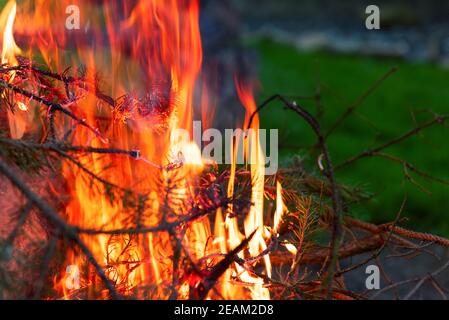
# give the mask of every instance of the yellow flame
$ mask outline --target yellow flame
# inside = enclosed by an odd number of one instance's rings
[[[285,247],[291,254],[296,255],[298,251],[298,249],[292,244],[287,242],[287,243],[284,244]]]
[[[279,231],[279,226],[282,220],[282,217],[285,211],[286,211],[286,207],[283,200],[282,195],[282,188],[281,184],[278,180],[277,182],[276,195],[276,209],[274,217],[273,230],[273,232],[276,236]]]
[[[10,0],[6,5],[3,10],[0,16],[0,25],[1,31],[3,35],[2,50],[2,64],[7,64],[10,66],[14,66],[18,65],[16,54],[21,54],[21,50],[15,42],[13,34],[13,28],[16,15],[17,6],[15,0]]]
[[[10,0],[3,9],[0,15],[0,31],[3,36],[1,55],[1,63],[8,67],[13,67],[18,65],[16,55],[21,54],[21,50],[17,45],[14,39],[13,32],[14,23],[17,9],[16,2],[12,0]],[[28,124],[32,118],[32,114],[14,114],[11,110],[7,109],[7,115],[11,138],[20,139],[26,131]],[[11,70],[6,75],[7,79],[3,79],[10,83],[14,80],[17,71]],[[19,101],[16,105],[20,111],[28,111],[28,107],[23,103]],[[6,92],[2,92],[2,98],[6,97]]]
[[[146,84],[152,81],[168,90],[161,107],[168,118],[164,133],[155,132],[151,116],[141,116],[137,110],[126,110],[131,116],[129,122],[102,122],[102,133],[109,138],[110,144],[104,144],[89,131],[79,127],[73,139],[74,144],[101,148],[110,147],[129,150],[135,148],[139,150],[142,157],[162,167],[181,156],[183,183],[177,184],[175,192],[179,200],[194,196],[192,189],[204,164],[199,147],[193,141],[183,141],[178,146],[169,140],[170,133],[179,128],[191,132],[194,90],[202,62],[202,50],[199,29],[199,4],[198,0],[180,1],[139,0],[134,6],[120,2],[103,2],[104,16],[90,19],[92,29],[99,28],[95,34],[102,34],[105,22],[111,47],[102,47],[103,36],[99,37],[93,51],[90,39],[75,39],[72,44],[76,49],[61,53],[60,46],[67,45],[64,33],[54,26],[64,25],[61,16],[51,17],[48,8],[57,12],[73,2],[69,0],[51,1],[51,7],[47,0],[26,1],[16,22],[23,33],[31,35],[31,50],[37,49],[47,64],[57,70],[63,70],[69,65],[78,65],[81,60],[87,67],[86,79],[95,78],[97,71],[110,70],[111,85],[107,90],[114,98],[130,92],[149,93],[153,91]],[[111,237],[107,235],[90,236],[86,234],[80,235],[111,279],[120,285],[123,294],[131,293],[132,289],[156,286],[151,298],[167,298],[167,284],[171,287],[174,245],[172,237],[166,232],[134,236],[124,235]],[[246,159],[250,161],[252,205],[241,230],[236,217],[231,218],[232,206],[227,211],[217,210],[215,219],[213,248],[221,253],[230,252],[255,230],[255,235],[249,243],[249,255],[255,257],[267,248],[264,238],[264,158],[258,139],[259,122],[257,116],[253,122],[252,149],[246,144]],[[88,154],[80,159],[84,166],[114,184],[133,190],[137,193],[148,194],[142,214],[142,226],[160,226],[166,193],[160,191],[160,184],[166,188],[176,174],[151,167],[147,162],[111,155]],[[109,201],[104,195],[108,190],[100,184],[93,188],[90,180],[71,163],[67,162],[63,164],[63,175],[67,183],[70,199],[65,212],[69,223],[83,228],[106,229],[123,229],[128,208],[119,201]],[[235,262],[223,275],[218,286],[222,297],[238,299],[269,299],[270,295],[261,278],[254,276]],[[197,221],[189,226],[182,243],[191,254],[192,259],[199,259],[210,253],[208,240],[213,236],[208,218]],[[2,62],[12,66],[17,64],[16,56],[20,51],[13,38],[13,27],[16,11],[15,1],[9,1],[0,17],[0,28],[3,33]],[[74,112],[95,127],[98,123],[98,114],[107,119],[108,110],[100,109],[95,98],[88,95]],[[247,117],[254,112],[256,105],[250,89],[238,84],[239,96],[247,111]],[[234,149],[227,195],[234,196],[234,181],[236,177],[236,159],[238,147]],[[11,136],[21,137],[26,129],[18,126],[17,115],[10,115]],[[274,230],[279,225],[282,214],[282,191],[279,184]],[[212,114],[205,89],[200,100],[204,119]],[[83,258],[73,252],[68,254],[66,263],[80,266],[84,263]],[[63,286],[64,279],[55,279],[55,287],[68,299],[72,292]],[[179,297],[189,297],[189,282],[178,283]],[[182,205],[172,205],[167,209],[175,215],[185,214]],[[270,257],[264,254],[265,274],[271,275]],[[26,112],[31,106],[19,101],[16,108]],[[82,12],[92,12],[93,3],[86,2]],[[95,285],[95,278],[86,277],[86,286]],[[235,284],[234,278],[244,282],[245,286]],[[240,251],[239,256],[243,259],[248,252]],[[32,26],[26,23],[27,19],[33,22]],[[89,289],[88,298],[94,297]],[[16,73],[11,73],[10,82]]]
[[[19,110],[24,111],[28,111],[28,109],[27,105],[26,105],[22,102],[19,101],[17,104],[17,108],[18,106]]]
[[[252,205],[244,223],[245,235],[248,237],[252,232],[256,230],[256,232],[249,244],[249,251],[252,256],[257,256],[267,248],[263,235],[264,227],[264,196],[265,174],[265,161],[259,139],[259,120],[256,116],[251,125],[250,131],[246,138],[245,151],[247,155],[247,159],[250,163],[251,183],[252,181],[251,198]],[[236,80],[236,87],[239,97],[246,110],[246,124],[257,108],[251,88]],[[269,299],[270,295],[268,289],[263,287],[263,280],[260,278],[254,278],[245,272],[245,281],[255,284],[251,291],[254,299]],[[271,264],[269,255],[264,255],[265,270],[267,275],[271,278]]]

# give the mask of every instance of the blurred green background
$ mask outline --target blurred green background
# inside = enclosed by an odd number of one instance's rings
[[[324,131],[354,102],[358,100],[373,84],[393,67],[398,67],[398,71],[388,78],[362,102],[356,110],[329,138],[328,143],[334,162],[338,164],[347,158],[398,136],[433,116],[425,110],[431,110],[442,115],[449,112],[449,91],[447,87],[449,80],[449,71],[430,63],[407,62],[401,59],[364,57],[320,52],[308,53],[298,50],[294,47],[271,40],[250,41],[250,46],[260,53],[259,73],[261,85],[260,101],[275,93],[293,97],[302,96],[307,99],[295,99],[310,111],[320,116]],[[365,158],[339,171],[337,175],[340,182],[360,186],[375,195],[369,202],[353,207],[351,213],[356,216],[380,223],[393,220],[401,205],[405,191],[408,195],[407,204],[403,216],[410,218],[409,224],[418,229],[449,235],[449,220],[448,203],[449,187],[434,182],[430,182],[411,174],[420,186],[404,179],[402,165],[380,158]],[[408,161],[418,168],[436,177],[449,180],[449,167],[448,128],[436,126],[383,151]],[[280,147],[283,155],[304,155],[304,146],[311,146],[315,140],[312,132],[302,120],[290,111],[284,111],[279,104],[261,111],[262,127],[280,129]],[[316,94],[318,89],[321,94],[321,106],[317,107],[316,101],[308,98]]]

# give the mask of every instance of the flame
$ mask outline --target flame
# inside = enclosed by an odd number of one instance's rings
[[[245,152],[249,161],[252,185],[251,198],[252,205],[244,223],[245,236],[247,237],[255,230],[255,234],[249,244],[249,251],[252,256],[257,256],[267,248],[263,235],[264,225],[263,219],[264,213],[264,196],[265,162],[262,150],[259,141],[259,118],[256,116],[250,127],[249,135],[246,136],[245,143]],[[236,80],[236,88],[240,99],[246,110],[246,119],[245,123],[248,123],[250,117],[257,109],[251,87]],[[269,289],[263,288],[263,279],[251,277],[246,271],[242,278],[246,281],[254,284],[254,288],[252,292],[254,299],[269,299]],[[271,263],[268,255],[264,255],[265,270],[268,276],[271,277]]]
[[[274,217],[273,231],[276,235],[279,231],[279,226],[282,220],[283,215],[286,210],[286,206],[283,200],[282,195],[282,187],[281,183],[278,181],[276,183],[276,209]]]
[[[73,0],[35,0],[22,3],[16,30],[29,46],[26,52],[30,58],[39,57],[50,68],[59,71],[82,63],[86,65],[84,78],[93,83],[99,73],[106,78],[104,91],[121,101],[120,106],[107,106],[91,95],[86,95],[67,108],[92,126],[100,128],[101,137],[84,128],[78,127],[71,138],[74,145],[139,151],[139,159],[110,154],[87,154],[77,158],[78,163],[64,161],[62,172],[67,186],[69,198],[64,214],[68,223],[87,229],[122,229],[136,224],[149,227],[161,225],[168,212],[177,216],[184,215],[187,200],[195,198],[195,190],[200,176],[207,164],[202,158],[200,148],[189,136],[175,141],[170,138],[179,128],[191,133],[194,107],[194,94],[203,59],[199,20],[199,0],[141,0],[132,5],[126,1],[104,1],[102,14],[96,14],[95,4],[88,1],[77,1],[81,12],[87,15],[81,20],[82,30],[62,30],[65,17],[60,15]],[[173,257],[178,246],[167,232],[131,235],[82,234],[81,237],[121,294],[155,299],[168,297],[167,288],[172,288],[173,274],[178,266],[173,264]],[[255,231],[247,252],[241,250],[239,258],[257,257],[267,249],[264,218],[265,161],[259,139],[259,120],[256,115],[244,143],[245,157],[248,163],[252,183],[251,192],[251,206],[241,229],[236,216],[230,217],[234,207],[216,210],[213,229],[209,219],[198,220],[185,231],[181,244],[195,262],[216,251],[225,254],[230,252]],[[217,289],[222,297],[229,299],[269,299],[270,295],[261,278],[253,275],[236,262],[220,277]],[[14,1],[9,1],[0,17],[0,28],[3,33],[2,62],[12,66],[18,65],[16,55],[21,53],[14,40],[13,26],[17,8]],[[111,188],[101,183],[92,184],[92,173],[113,184],[146,196],[142,199],[144,208],[139,222],[131,221],[126,201],[111,201],[105,194],[111,194]],[[107,298],[107,294],[83,257],[70,249],[64,263],[79,267],[83,281],[80,286],[87,289],[82,298]],[[21,114],[31,116],[31,106],[25,101],[15,103],[21,112],[9,115],[12,137],[19,138],[25,133],[27,122],[21,122]],[[246,124],[256,108],[252,87],[236,80],[237,92],[246,111]],[[207,92],[207,85],[203,82],[200,103],[202,121],[210,123],[214,111]],[[192,288],[200,281],[189,274],[176,284],[177,298],[189,298]],[[65,271],[54,278],[54,288],[66,299],[77,298],[78,291],[66,288]],[[236,161],[238,146],[231,146],[233,155],[227,192],[228,197],[233,197],[237,166]],[[282,187],[277,183],[277,205],[273,228],[277,233],[285,208],[282,199]],[[270,255],[263,254],[264,274],[271,276]],[[66,120],[63,129],[72,128],[76,123]],[[175,191],[176,199],[170,199],[168,189]],[[205,298],[217,298],[216,293],[211,293]],[[11,72],[8,81],[13,81],[15,73]],[[174,166],[180,169],[175,171],[165,169]],[[104,40],[104,23],[108,38]]]
[[[1,63],[7,67],[13,67],[18,65],[17,55],[23,53],[14,40],[13,29],[17,8],[16,1],[10,0],[3,9],[0,15],[0,31],[3,36],[1,55]],[[20,139],[25,132],[30,121],[30,115],[22,114],[14,114],[14,112],[8,108],[7,111],[7,115],[11,137],[15,139]],[[12,83],[16,74],[16,70],[11,70],[5,74],[5,82]],[[19,101],[15,104],[20,111],[27,111],[28,107],[24,103]],[[6,90],[1,93],[2,98],[6,98]]]
[[[28,107],[22,102],[19,101],[17,104],[17,107],[20,109],[18,110],[24,111],[28,111]]]
[[[15,42],[13,34],[13,28],[16,15],[17,7],[15,0],[10,0],[6,5],[3,10],[0,16],[0,29],[3,35],[2,50],[2,64],[7,64],[11,66],[17,66],[18,62],[16,58],[16,54],[22,54],[20,49]]]
[[[296,255],[298,251],[298,250],[293,244],[289,243],[285,243],[284,245],[287,250],[293,255]]]
[[[99,172],[109,164],[122,169],[108,172],[102,177],[120,186],[132,187],[134,191],[143,193],[152,190],[150,198],[146,203],[150,208],[144,212],[144,225],[155,226],[161,224],[161,211],[167,210],[163,192],[157,193],[158,188],[155,177],[159,176],[164,188],[171,189],[170,182],[177,179],[171,171],[163,172],[147,163],[154,163],[162,167],[174,164],[180,165],[186,178],[176,185],[176,195],[187,200],[192,192],[192,185],[204,166],[199,147],[189,139],[174,142],[170,140],[170,133],[178,129],[191,130],[193,94],[196,80],[201,67],[202,55],[198,22],[199,8],[197,1],[141,1],[133,8],[115,3],[103,4],[111,49],[108,68],[113,76],[112,91],[121,94],[134,91],[145,98],[146,92],[157,92],[158,96],[148,98],[145,103],[158,105],[141,105],[139,109],[131,109],[123,124],[111,126],[108,137],[118,148],[127,149],[136,148],[147,161],[141,162],[109,156],[89,156],[85,161],[93,172]],[[159,285],[150,297],[155,298],[165,297],[164,288],[171,280],[171,273],[176,266],[172,266],[173,245],[168,234],[158,233],[131,238],[119,236],[111,243],[110,236],[83,237],[103,265],[109,265],[109,276],[115,283],[123,284],[123,294],[131,293],[135,288],[147,285]],[[82,175],[74,174],[75,168],[70,164],[66,164],[64,172],[67,181],[71,184],[72,200],[65,210],[71,223],[85,227],[97,228],[106,225],[111,229],[123,228],[122,221],[127,209],[121,205],[110,203],[102,196],[103,192],[93,193]],[[186,233],[185,244],[190,250],[194,259],[202,258],[207,240],[211,235],[209,223],[200,221],[193,224]],[[159,135],[153,128],[152,118],[146,114],[156,107],[168,115],[164,122],[168,123],[168,135]],[[86,132],[84,136],[77,136],[78,144],[92,141],[93,146],[101,147],[103,143]],[[91,62],[88,70],[96,70],[100,65],[95,52],[80,52],[81,55],[88,55]],[[88,120],[94,123],[97,110],[94,101],[87,101]],[[188,297],[188,282],[179,283],[178,293],[180,298]],[[184,213],[182,206],[174,207],[168,209],[180,215]],[[118,23],[120,12],[129,13],[128,18]],[[69,260],[71,264],[82,264],[74,254]],[[136,244],[131,249],[125,247],[131,240]],[[141,86],[145,82],[149,83],[149,87]],[[133,263],[122,264],[125,260]]]

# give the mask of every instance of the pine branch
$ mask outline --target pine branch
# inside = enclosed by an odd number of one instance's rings
[[[120,299],[120,297],[116,291],[114,286],[110,281],[99,264],[96,260],[93,254],[84,242],[80,237],[76,229],[66,223],[48,203],[31,191],[28,187],[13,171],[6,163],[0,160],[0,173],[6,177],[18,189],[19,189],[24,196],[39,209],[42,214],[60,231],[62,235],[73,241],[80,249],[84,254],[88,260],[94,267],[99,276],[113,299]]]

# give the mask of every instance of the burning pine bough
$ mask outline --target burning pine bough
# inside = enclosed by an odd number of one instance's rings
[[[122,92],[116,100],[100,91],[94,52],[80,53],[90,56],[92,63],[85,68],[57,73],[50,71],[50,52],[39,52],[49,60],[41,64],[15,54],[21,53],[12,36],[17,4],[9,2],[2,15],[4,38],[1,75],[2,97],[6,108],[9,136],[2,137],[3,158],[16,157],[17,161],[26,166],[24,162],[38,160],[36,171],[43,175],[41,165],[57,166],[63,177],[54,177],[51,198],[56,197],[61,210],[54,209],[42,198],[39,205],[29,198],[30,206],[23,212],[26,217],[35,205],[46,222],[48,258],[64,251],[63,257],[47,259],[48,269],[57,268],[41,279],[42,288],[46,290],[49,275],[53,274],[53,297],[78,298],[101,298],[127,296],[150,298],[200,298],[213,297],[270,298],[262,280],[249,269],[263,259],[263,274],[270,274],[271,268],[268,256],[260,252],[266,249],[271,234],[263,223],[263,165],[251,166],[251,172],[242,173],[235,167],[220,174],[214,166],[206,166],[195,143],[186,141],[171,145],[170,133],[179,128],[187,129],[192,120],[193,89],[201,66],[201,46],[198,25],[198,5],[195,1],[166,4],[141,2],[134,7],[127,20],[123,21],[119,29],[149,29],[144,41],[136,39],[129,64],[138,62],[146,73],[141,77],[150,83],[141,99],[138,94],[128,94],[122,85],[138,86],[134,73],[127,75],[113,69],[126,84],[114,83],[111,93]],[[109,29],[112,50],[111,69],[123,67],[118,52],[122,38]],[[246,87],[240,85],[247,107],[254,109],[255,104]],[[40,199],[41,195],[27,188],[24,194]],[[251,263],[243,262],[247,248],[253,256]],[[149,10],[154,12],[154,21],[148,21],[143,15]],[[14,173],[5,162],[5,175],[16,185],[9,175]],[[111,12],[107,19],[113,19],[119,8],[107,7]],[[76,272],[80,282],[69,283]],[[41,152],[46,155],[41,159],[32,159]],[[244,220],[244,232],[236,221]],[[247,154],[246,157],[262,157],[258,154]],[[231,283],[241,281],[245,286]],[[250,180],[258,181],[253,187]],[[250,204],[258,201],[257,208]],[[241,266],[234,261],[241,259]],[[185,161],[179,161],[179,153]],[[241,176],[245,181],[236,181]]]
[[[192,132],[195,104],[200,106],[202,123],[211,126],[213,109],[208,98],[208,84],[199,80],[202,62],[202,50],[198,21],[200,4],[196,1],[153,1],[125,4],[104,2],[102,17],[92,15],[90,32],[69,37],[55,27],[61,18],[50,16],[46,5],[38,1],[17,6],[13,0],[7,3],[0,16],[0,26],[3,38],[0,74],[1,100],[0,145],[1,219],[4,225],[0,231],[0,289],[3,298],[82,299],[134,298],[145,299],[214,299],[361,298],[365,296],[346,289],[341,276],[376,258],[389,245],[422,252],[421,240],[448,246],[448,240],[431,235],[413,232],[399,227],[400,213],[393,222],[378,226],[354,219],[345,214],[350,203],[369,197],[360,190],[337,184],[326,140],[317,120],[301,106],[275,95],[257,108],[249,82],[236,78],[236,91],[246,112],[242,127],[253,133],[230,146],[231,164],[222,166],[202,158],[199,145],[192,140],[172,141],[172,133],[179,129]],[[317,135],[321,176],[309,174],[300,160],[272,175],[266,175],[264,154],[258,137],[259,125],[258,112],[274,100],[280,100],[286,108],[296,113]],[[367,156],[382,156],[382,150],[432,125],[445,123],[447,116],[438,117],[379,147],[348,160],[342,166]],[[338,260],[373,251],[368,260],[344,269]],[[246,165],[237,166],[238,148],[243,148]],[[400,159],[407,170],[422,176],[426,174]],[[66,0],[54,4],[55,12],[70,5]],[[198,82],[202,89],[200,99],[193,99]],[[329,234],[325,241],[318,241],[316,234]],[[24,44],[22,50],[15,42],[15,33]],[[37,21],[31,31],[25,21]],[[106,24],[107,40],[100,30]],[[87,2],[82,10],[94,11]],[[348,240],[345,231],[355,237]]]

